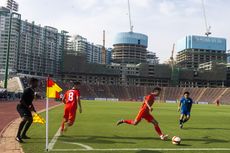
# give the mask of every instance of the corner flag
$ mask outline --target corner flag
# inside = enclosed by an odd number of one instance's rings
[[[48,114],[49,102],[49,98],[60,98],[59,92],[63,91],[62,90],[53,80],[48,77],[47,80],[46,96],[46,151],[50,150],[49,149],[48,136],[48,124],[49,126],[48,122],[49,124],[48,119],[49,119]]]
[[[49,98],[60,98],[59,92],[63,91],[62,90],[54,81],[48,78],[47,83],[47,89],[46,96]]]

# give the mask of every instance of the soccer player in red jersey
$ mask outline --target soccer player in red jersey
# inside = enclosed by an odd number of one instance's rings
[[[75,120],[76,112],[79,105],[79,112],[82,113],[82,109],[80,99],[80,89],[79,91],[78,87],[80,84],[80,82],[75,82],[73,88],[67,91],[64,96],[62,101],[65,105],[64,112],[64,114],[61,126],[61,134],[63,134],[63,132],[67,130],[68,127],[73,125]]]
[[[157,121],[156,120],[150,113],[153,110],[151,106],[152,106],[155,100],[155,97],[159,96],[160,92],[161,92],[161,88],[157,87],[155,87],[151,93],[145,97],[144,101],[138,114],[135,119],[136,120],[121,120],[117,122],[117,125],[123,124],[124,123],[132,125],[136,125],[143,119],[144,119],[150,123],[152,123],[153,124],[156,131],[160,138],[161,139],[163,140],[167,140],[168,135],[165,135],[162,133]]]
[[[218,99],[215,101],[216,105],[216,106],[220,106],[220,100]]]

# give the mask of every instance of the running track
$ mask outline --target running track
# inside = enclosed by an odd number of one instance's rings
[[[0,134],[1,132],[4,128],[6,126],[13,120],[19,117],[20,117],[17,111],[16,112],[16,107],[19,102],[19,100],[15,101],[0,101]],[[44,109],[45,107],[45,100],[37,100],[33,102],[34,105],[36,110],[38,111]],[[53,106],[61,103],[58,102],[55,102],[50,100],[49,105],[49,106]]]

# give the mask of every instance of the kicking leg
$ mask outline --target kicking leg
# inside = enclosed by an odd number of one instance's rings
[[[124,123],[132,125],[137,125],[142,119],[144,115],[145,110],[144,112],[144,110],[140,110],[138,114],[135,119],[136,120],[120,120],[117,122],[117,126]]]
[[[67,121],[64,117],[61,124],[61,132],[63,132],[65,128],[65,124]]]
[[[68,119],[65,124],[65,130],[66,132],[67,128],[73,125],[75,120],[76,114],[76,108],[72,108],[74,109],[70,109],[72,110],[70,111]]]
[[[162,140],[167,140],[168,135],[164,135],[161,130],[158,123],[155,119],[152,119],[151,123],[154,125],[155,130]]]
[[[74,110],[69,113],[69,114],[64,116],[62,123],[62,132],[65,131],[67,131],[68,127],[72,126],[74,123],[76,115],[76,109],[74,109]]]
[[[155,129],[155,130],[159,136],[161,140],[167,140],[168,135],[164,135],[161,130],[157,121],[158,120],[155,120],[153,116],[151,114],[147,113],[144,115],[145,120],[148,121],[148,122],[153,124]]]
[[[63,136],[64,132],[66,132],[69,126],[68,120],[65,118],[63,118],[61,125],[60,137],[61,136]]]
[[[124,123],[132,125],[136,125],[141,121],[139,121],[135,119],[136,120],[120,120],[117,122],[117,126]]]
[[[180,128],[183,128],[183,124],[184,116],[186,115],[182,114],[181,115],[179,121]]]
[[[67,122],[65,122],[65,126],[64,130],[67,131],[68,127],[72,126],[73,124],[73,122],[69,121]]]
[[[185,123],[190,119],[190,115],[188,115],[183,119],[183,123]]]
[[[155,130],[160,137],[162,134],[162,132],[157,121],[154,119],[150,122],[154,125]]]

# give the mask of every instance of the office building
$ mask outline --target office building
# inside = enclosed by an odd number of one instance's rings
[[[199,36],[186,36],[186,37],[178,41],[176,45],[177,57],[176,55],[177,65],[180,67],[186,68],[197,69],[198,68],[200,64],[213,61],[221,63],[226,63],[227,61],[226,46],[226,39],[224,38],[211,37]]]

